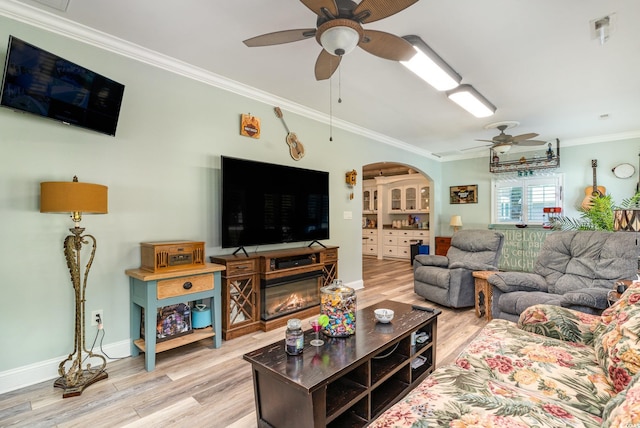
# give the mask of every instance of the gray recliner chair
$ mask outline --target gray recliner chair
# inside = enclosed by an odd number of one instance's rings
[[[558,231],[547,236],[540,251],[532,272],[500,272],[490,276],[487,281],[493,286],[492,309],[492,316],[517,322],[521,313],[527,308],[535,304],[548,304],[566,307],[587,313],[598,314],[609,305],[608,295],[614,288],[615,281],[621,279],[635,279],[638,266],[639,249],[636,234],[627,232],[585,231]]]
[[[446,256],[432,255],[417,255],[414,259],[413,265],[414,275],[414,292],[432,302],[445,306],[455,308],[469,307],[475,305],[473,271],[497,270],[498,263],[504,239],[503,233],[487,230],[463,230],[455,233],[452,238],[451,245]]]

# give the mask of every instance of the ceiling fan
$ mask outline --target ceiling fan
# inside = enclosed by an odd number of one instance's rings
[[[299,41],[314,37],[323,48],[316,61],[315,68],[315,76],[317,80],[329,79],[338,67],[343,56],[351,51],[357,46],[372,54],[382,58],[397,61],[409,60],[415,53],[413,46],[405,39],[389,33],[372,30],[365,30],[361,25],[382,19],[397,13],[417,2],[419,0],[363,0],[358,4],[351,0],[299,0],[317,15],[316,28],[296,29],[273,32],[254,37],[242,42],[249,47],[267,46]]]
[[[475,141],[489,142],[491,143],[490,148],[498,153],[503,154],[510,150],[513,145],[526,146],[533,146],[546,144],[546,141],[538,140],[531,140],[540,134],[534,133],[528,133],[514,136],[504,133],[505,130],[515,125],[512,123],[500,123],[493,126],[500,131],[500,134],[494,137],[490,140],[478,139]]]

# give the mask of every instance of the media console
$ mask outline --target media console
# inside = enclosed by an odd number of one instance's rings
[[[271,270],[275,270],[284,269],[302,266],[305,266],[316,263],[316,254],[301,254],[299,255],[289,256],[272,258],[270,264]]]
[[[229,340],[258,330],[269,331],[285,325],[287,320],[292,317],[305,318],[319,313],[319,289],[333,282],[338,276],[338,246],[327,246],[325,247],[305,247],[250,253],[246,256],[233,254],[216,256],[210,256],[211,262],[223,265],[227,268],[222,273],[222,339]],[[284,311],[282,316],[263,320],[263,297],[264,290],[260,285],[279,283],[290,284],[299,279],[306,279],[318,270],[322,274],[316,277],[314,285],[318,298],[316,303],[308,305],[299,310]],[[309,290],[305,290],[305,296],[310,296]],[[290,296],[283,294],[283,299]]]

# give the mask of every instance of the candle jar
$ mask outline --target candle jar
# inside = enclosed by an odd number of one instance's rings
[[[346,337],[355,334],[356,330],[356,294],[354,289],[343,285],[342,281],[337,278],[331,285],[321,288],[321,313],[327,316],[329,321],[322,329],[323,334],[330,337]]]

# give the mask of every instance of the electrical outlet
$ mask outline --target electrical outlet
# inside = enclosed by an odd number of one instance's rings
[[[104,324],[104,320],[103,309],[98,309],[100,310],[96,310],[92,311],[91,316],[91,326],[98,326],[98,316],[102,323],[103,324]]]

